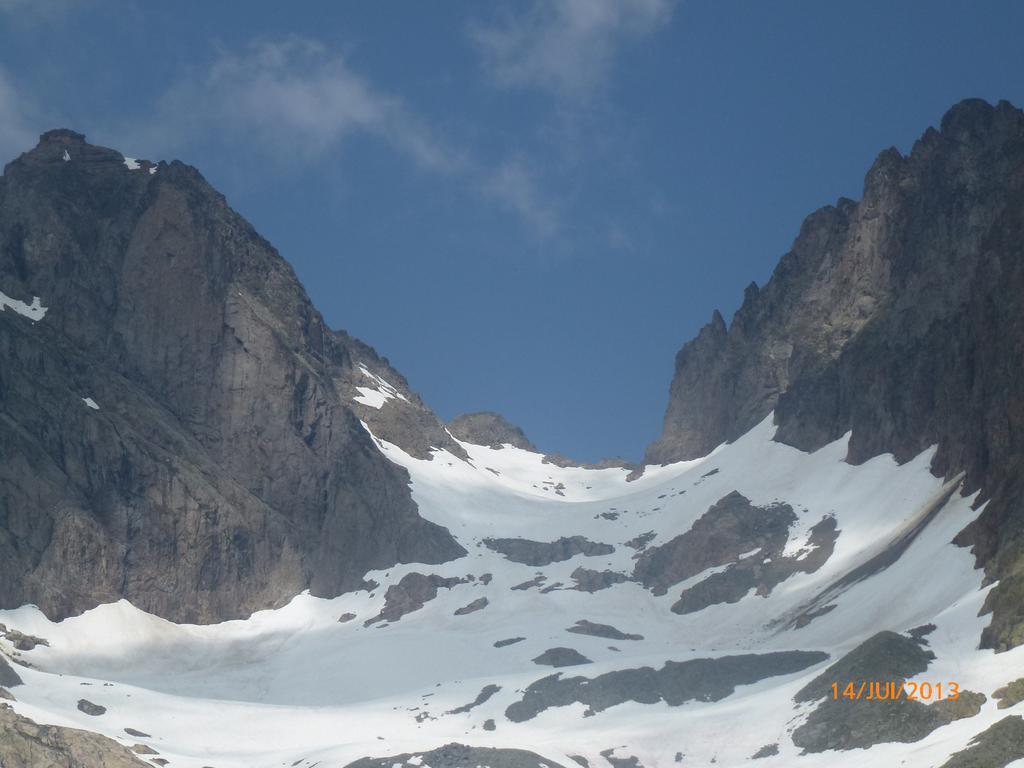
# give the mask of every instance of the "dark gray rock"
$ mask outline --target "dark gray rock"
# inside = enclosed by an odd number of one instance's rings
[[[532,752],[518,749],[502,749],[483,747],[471,747],[455,743],[451,743],[439,748],[420,753],[407,753],[381,758],[364,758],[348,764],[345,768],[393,768],[396,764],[413,768],[410,758],[419,757],[415,765],[428,765],[432,768],[472,768],[478,765],[490,766],[488,768],[541,768],[542,764],[555,768],[565,768],[560,764]]]
[[[535,567],[539,567],[567,560],[579,554],[591,557],[613,553],[615,548],[607,544],[593,542],[582,536],[577,535],[570,537],[562,537],[552,542],[541,542],[518,538],[483,539],[483,543],[489,548],[503,555],[511,561]]]
[[[1024,719],[1019,715],[1005,717],[974,737],[969,747],[952,755],[948,761],[943,764],[940,768],[1003,768],[1013,762],[1024,757]]]
[[[638,558],[633,576],[657,595],[664,594],[669,587],[698,574],[707,569],[733,562],[741,555],[754,550],[769,552],[781,552],[787,542],[790,527],[797,519],[791,507],[785,504],[757,507],[738,492],[733,491],[721,499],[701,516],[688,531],[657,547],[650,547]]]
[[[474,600],[468,604],[454,611],[454,615],[460,616],[472,613],[481,610],[489,604],[487,597],[481,597]]]
[[[657,535],[654,531],[648,531],[633,538],[628,541],[624,542],[624,545],[640,552],[644,550],[647,546]]]
[[[616,640],[628,640],[635,641],[644,640],[643,635],[637,634],[624,633],[613,626],[604,624],[596,623],[586,620],[578,620],[576,624],[566,630],[568,632]]]
[[[793,700],[799,703],[817,700],[832,696],[832,684],[854,681],[875,680],[885,681],[904,680],[926,671],[929,664],[935,657],[933,653],[924,649],[919,642],[890,631],[883,631],[874,635],[838,660],[796,693]]]
[[[761,759],[777,755],[779,752],[779,748],[777,743],[771,743],[773,744],[764,745],[751,756],[751,759]]]
[[[4,656],[0,653],[0,686],[9,688],[24,684],[23,681]]]
[[[0,182],[0,289],[14,298],[41,296],[48,313],[36,323],[7,310],[0,317],[0,608],[34,603],[55,619],[124,597],[140,608],[179,622],[206,622],[247,616],[254,610],[279,606],[304,589],[328,597],[357,587],[366,571],[404,562],[440,563],[465,554],[446,530],[420,518],[410,495],[408,474],[385,458],[359,423],[362,417],[379,435],[423,456],[431,446],[459,448],[386,360],[358,340],[328,328],[285,261],[189,165],[161,162],[155,174],[127,170],[118,152],[89,145],[77,133],[58,131],[44,134],[38,146],[8,165]],[[402,392],[379,411],[353,402],[357,386],[367,386],[363,365]],[[98,411],[84,405],[84,396],[100,404]]]
[[[338,621],[340,623],[346,623],[351,621],[356,618],[356,614],[350,612],[346,612],[339,616]]]
[[[487,411],[458,415],[448,423],[448,431],[456,438],[464,442],[500,449],[506,444],[532,452],[537,452],[536,447],[529,441],[521,428],[512,424],[499,414]]]
[[[818,570],[832,554],[837,537],[836,522],[833,517],[825,517],[811,529],[807,548],[791,556],[783,556],[780,543],[776,538],[756,553],[728,566],[725,570],[709,576],[681,593],[680,598],[671,608],[673,612],[683,614],[695,612],[715,604],[738,602],[753,589],[758,596],[766,597],[780,583],[797,573],[812,573]],[[826,608],[802,614],[794,622],[795,627],[802,619],[808,623],[810,619],[828,612]]]
[[[633,756],[625,757],[618,757],[614,755],[615,748],[600,751],[601,756],[614,768],[644,768],[637,757]]]
[[[938,130],[929,128],[905,157],[892,147],[879,155],[866,177],[861,202],[843,199],[810,215],[765,287],[750,286],[729,327],[719,313],[678,353],[661,437],[647,451],[648,462],[659,463],[701,456],[722,442],[734,440],[775,410],[776,440],[810,451],[852,431],[847,460],[856,464],[888,451],[902,462],[937,444],[932,470],[944,478],[965,471],[964,491],[982,490],[978,503],[988,502],[979,518],[957,540],[971,547],[990,580],[999,580],[985,605],[994,615],[982,638],[983,646],[1002,650],[1024,642],[1024,379],[1016,366],[1024,339],[1024,261],[1019,257],[1024,225],[1024,113],[1004,101],[994,105],[972,98],[949,109]]]
[[[580,665],[591,663],[593,662],[574,649],[565,647],[555,647],[547,650],[532,660],[535,664],[557,667],[562,667]]]
[[[442,577],[435,574],[427,575],[414,572],[404,575],[398,583],[390,586],[385,594],[385,605],[378,615],[364,622],[365,627],[381,621],[393,622],[401,619],[404,615],[420,609],[428,602],[436,598],[439,588],[450,589],[460,584],[470,583],[468,578],[452,577]]]
[[[501,686],[492,684],[488,684],[479,692],[474,701],[456,708],[446,713],[450,715],[467,713],[473,709],[489,700],[494,695],[501,690]]]
[[[500,648],[515,644],[522,641],[527,638],[521,637],[515,637],[513,638],[504,639],[494,642],[493,647]]]
[[[93,716],[100,716],[106,713],[106,709],[104,706],[98,705],[85,699],[80,699],[77,704],[78,710],[86,714]]]
[[[935,655],[921,647],[921,641],[886,631],[876,634],[839,660],[797,693],[794,699],[799,702],[821,700],[805,722],[792,733],[793,743],[807,752],[868,748],[876,744],[894,742],[909,743],[919,741],[936,729],[955,720],[976,715],[985,701],[984,695],[962,690],[957,700],[941,700],[928,704],[918,700],[909,700],[899,687],[906,679],[925,671]],[[872,684],[885,693],[883,697],[870,698]],[[843,696],[845,689],[852,683],[851,696]]]
[[[625,574],[608,570],[599,571],[579,567],[572,572],[571,577],[576,583],[574,589],[591,593],[605,589],[620,583],[630,581],[630,577]]]
[[[578,702],[587,705],[589,713],[593,714],[627,701],[642,703],[666,702],[669,706],[679,706],[688,701],[717,701],[733,693],[736,686],[749,684],[771,677],[800,671],[828,659],[826,653],[802,651],[779,652],[695,659],[682,662],[668,661],[660,670],[649,667],[614,671],[592,678],[578,677],[562,678],[559,672],[532,683],[524,692],[522,699],[506,708],[506,716],[514,722],[523,722],[552,707],[565,706]]]
[[[543,584],[547,579],[547,577],[539,572],[534,578],[512,586],[510,589],[522,591],[537,587]]]

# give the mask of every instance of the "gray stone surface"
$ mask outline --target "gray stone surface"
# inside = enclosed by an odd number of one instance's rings
[[[762,746],[751,757],[751,759],[762,759],[774,756],[779,753],[779,748],[777,743],[773,743]]]
[[[868,748],[876,744],[895,742],[918,742],[936,729],[955,720],[977,715],[986,696],[968,691],[961,691],[957,700],[941,700],[930,703],[908,699],[904,694],[886,700],[842,697],[842,692],[850,682],[856,691],[875,682],[881,687],[891,682],[894,691],[907,679],[925,671],[934,655],[922,647],[921,641],[886,631],[873,636],[832,665],[795,695],[796,702],[819,701],[818,705],[792,734],[793,743],[807,752]],[[838,685],[839,697],[834,696],[832,684]]]
[[[528,685],[520,701],[515,702],[506,709],[506,716],[514,722],[523,722],[552,707],[565,706],[576,702],[586,704],[591,715],[624,702],[655,703],[662,701],[671,706],[679,706],[688,701],[716,701],[731,695],[738,685],[750,684],[766,678],[796,672],[828,659],[828,654],[809,651],[786,651],[781,652],[694,659],[682,662],[669,661],[660,669],[646,667],[614,671],[593,678],[577,677],[563,678],[559,672]]]
[[[647,548],[637,560],[633,576],[658,595],[667,593],[668,588],[707,569],[733,562],[742,554],[755,550],[778,553],[785,547],[791,525],[796,521],[796,516],[789,505],[779,504],[766,507],[756,507],[746,498],[735,490],[718,501],[699,518],[688,531],[661,545]]]
[[[396,765],[412,768],[421,765],[428,765],[432,768],[474,768],[478,766],[487,766],[491,768],[540,768],[544,765],[554,768],[565,768],[561,764],[529,751],[517,749],[478,747],[471,747],[455,743],[451,743],[439,748],[419,753],[406,753],[380,758],[364,758],[348,764],[345,768],[392,768]],[[413,758],[418,758],[415,763],[409,761]]]
[[[106,709],[104,706],[96,704],[86,699],[80,699],[77,703],[77,709],[82,712],[91,716],[100,716],[106,713]]]
[[[567,560],[579,554],[590,556],[606,555],[614,552],[614,547],[603,543],[593,542],[582,536],[578,536],[562,537],[552,542],[542,542],[518,538],[484,538],[483,543],[489,548],[502,554],[511,561],[535,567],[539,567]]]
[[[567,628],[567,632],[617,640],[626,640],[635,641],[644,640],[643,635],[637,634],[625,633],[610,625],[597,623],[592,622],[588,620],[578,620],[574,626]]]
[[[439,563],[465,554],[445,529],[421,519],[408,489],[408,474],[382,456],[358,419],[419,456],[432,444],[455,444],[395,370],[363,342],[327,327],[288,265],[192,167],[162,162],[155,174],[128,171],[118,152],[88,145],[73,131],[45,133],[37,147],[6,166],[0,185],[0,289],[17,299],[39,296],[49,312],[37,323],[10,311],[0,312],[0,608],[34,603],[55,619],[124,597],[143,610],[180,622],[206,622],[247,616],[254,610],[279,606],[304,589],[325,597],[358,587],[366,570],[406,562]],[[352,402],[356,386],[367,386],[363,364],[404,394],[379,411]],[[100,409],[85,407],[84,397],[92,397]]]
[[[967,748],[954,754],[940,768],[1003,768],[1016,760],[1024,758],[1024,719],[1019,715],[1005,717],[974,737]]]
[[[450,589],[460,584],[469,583],[470,578],[452,577],[444,577],[434,574],[429,575],[413,572],[402,577],[399,582],[389,587],[385,594],[385,604],[380,613],[364,622],[365,627],[381,621],[394,622],[400,620],[404,615],[420,609],[428,602],[436,598],[439,588]]]
[[[40,725],[16,713],[7,704],[0,704],[0,765],[16,768],[109,768],[145,768],[148,764],[135,757],[130,751],[113,740],[95,733],[80,730],[49,725]]]
[[[464,442],[500,449],[506,444],[532,452],[537,452],[536,447],[529,441],[521,428],[512,424],[499,414],[488,411],[463,414],[455,417],[448,424],[448,429],[455,438]]]
[[[777,440],[809,451],[852,431],[847,460],[856,463],[889,451],[901,462],[937,443],[933,472],[946,478],[965,470],[965,491],[981,490],[986,509],[957,542],[971,546],[990,580],[1000,580],[985,605],[994,618],[983,634],[983,646],[1006,650],[1024,641],[1024,378],[1015,364],[1024,343],[1024,261],[1019,257],[1024,225],[1024,113],[1005,101],[993,106],[975,98],[956,105],[944,115],[939,130],[928,128],[905,157],[893,147],[882,152],[866,175],[861,202],[843,199],[810,215],[764,287],[751,284],[729,327],[719,313],[678,353],[661,437],[648,448],[647,461],[659,463],[694,457],[743,434],[774,410]]]
[[[522,641],[527,638],[521,637],[515,637],[499,640],[493,643],[493,647],[500,648],[515,644]]]
[[[479,693],[472,702],[453,709],[446,713],[450,715],[468,713],[468,712],[484,703],[501,690],[501,686],[493,684],[487,684]]]
[[[578,567],[571,573],[571,577],[576,583],[574,589],[591,593],[612,587],[616,584],[630,581],[630,577],[625,574],[609,570],[600,571]]]
[[[454,615],[459,616],[465,615],[479,611],[486,607],[489,603],[488,598],[485,597],[481,597],[474,600],[465,606],[459,608],[454,611]]]
[[[819,569],[832,554],[837,537],[836,522],[833,517],[825,517],[810,530],[809,546],[793,555],[784,557],[779,540],[774,540],[751,555],[708,577],[682,592],[679,599],[671,608],[674,613],[684,614],[699,611],[711,605],[737,602],[753,590],[760,596],[765,597],[780,583],[797,573],[812,573]],[[807,618],[814,618],[807,614],[803,615]],[[794,623],[799,622],[799,616]]]
[[[575,666],[592,663],[591,660],[582,655],[580,652],[574,649],[565,647],[556,647],[546,650],[532,660],[536,664],[557,667]]]
[[[4,656],[0,653],[0,685],[9,688],[24,684],[23,681]]]

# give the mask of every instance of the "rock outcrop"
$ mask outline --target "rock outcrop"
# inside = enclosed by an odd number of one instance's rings
[[[433,446],[462,450],[387,361],[357,339],[327,327],[286,262],[194,169],[179,162],[128,164],[119,152],[89,145],[80,134],[61,129],[44,134],[38,146],[7,165],[0,183],[0,290],[9,300],[0,315],[0,608],[35,603],[54,619],[124,597],[146,610],[176,621],[205,622],[246,616],[254,610],[280,605],[304,589],[331,596],[359,585],[365,571],[402,562],[440,563],[465,553],[445,529],[421,519],[409,492],[407,473],[383,457],[360,419],[378,436],[424,457]]]
[[[963,470],[965,491],[983,490],[979,501],[990,500],[979,520],[959,540],[972,546],[991,579],[1001,580],[986,606],[995,613],[982,643],[1002,649],[1024,642],[1024,379],[1020,372],[1024,340],[1024,113],[1009,104],[967,100],[950,109],[938,130],[928,129],[906,157],[893,148],[881,153],[867,175],[861,202],[844,199],[807,217],[794,244],[763,289],[751,284],[729,327],[719,313],[678,353],[662,437],[648,449],[647,462],[662,463],[703,455],[722,442],[734,440],[774,410],[778,440],[809,451],[852,431],[848,459],[855,464],[887,451],[902,461],[937,443],[933,472],[948,478]]]
[[[98,734],[81,730],[49,725],[40,725],[14,712],[8,705],[0,703],[0,759],[5,766],[61,766],[67,768],[145,768],[148,764],[136,757],[125,747],[113,740]]]
[[[500,414],[488,411],[463,414],[455,417],[448,424],[449,431],[456,438],[464,442],[500,449],[506,444],[532,452],[537,452],[536,448],[529,440],[521,428],[512,424]]]

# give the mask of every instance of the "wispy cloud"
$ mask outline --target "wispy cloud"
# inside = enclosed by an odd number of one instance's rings
[[[380,91],[350,67],[344,58],[316,41],[293,36],[279,41],[258,41],[239,53],[222,50],[203,72],[175,84],[160,98],[155,119],[147,121],[143,131],[146,141],[171,150],[184,143],[214,141],[231,144],[241,141],[251,148],[278,158],[289,155],[312,160],[340,147],[344,140],[359,133],[380,138],[428,171],[456,171],[462,162],[460,155],[442,142],[398,98]]]
[[[558,206],[554,200],[544,193],[534,172],[523,158],[517,157],[507,160],[485,178],[483,186],[485,192],[499,202],[502,206],[518,215],[538,235],[543,238],[553,237],[558,231],[560,223]]]
[[[31,126],[30,113],[34,110],[30,102],[17,88],[5,70],[0,66],[0,165],[20,153],[29,149],[36,143],[37,133]]]
[[[531,5],[517,4],[491,23],[476,23],[469,28],[471,38],[482,57],[485,70],[497,86],[513,88],[536,88],[575,100],[588,97],[604,84],[615,56],[625,43],[643,37],[669,20],[672,10],[673,0],[534,0]]]
[[[475,195],[489,199],[519,219],[530,233],[545,239],[558,232],[557,208],[541,189],[537,175],[521,157],[502,162],[485,161],[466,148],[453,146],[399,96],[383,91],[351,66],[344,57],[314,40],[293,36],[278,41],[256,41],[239,51],[220,49],[208,65],[177,80],[157,100],[155,110],[134,125],[119,131],[132,150],[168,156],[199,145],[214,146],[240,159],[258,157],[285,168],[296,163],[303,166],[343,152],[347,141],[361,135],[383,140],[423,172],[438,174],[467,186]]]

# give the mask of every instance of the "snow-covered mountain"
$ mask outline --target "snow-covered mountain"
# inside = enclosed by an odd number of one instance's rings
[[[1020,531],[1021,328],[1018,289],[1024,288],[1024,114],[1009,106],[965,101],[905,157],[884,152],[868,176],[865,198],[814,213],[768,285],[752,291],[730,327],[719,317],[679,354],[665,427],[645,466],[582,467],[535,451],[525,434],[494,414],[470,414],[445,427],[385,359],[352,337],[327,329],[284,262],[196,174],[182,164],[131,162],[66,130],[46,134],[38,147],[6,168],[0,192],[0,608],[0,766],[366,767],[627,768],[666,766],[1024,766],[1024,636]]]

